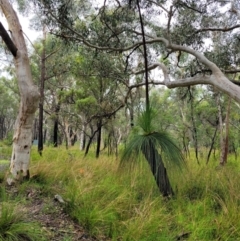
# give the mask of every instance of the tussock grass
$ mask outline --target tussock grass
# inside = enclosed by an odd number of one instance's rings
[[[37,153],[37,149],[33,148],[31,159],[31,182],[38,186],[48,195],[60,194],[66,202],[65,211],[69,213],[74,220],[84,226],[93,235],[100,237],[107,236],[110,240],[137,241],[168,241],[180,239],[185,240],[211,241],[216,240],[240,240],[240,221],[239,217],[240,201],[240,165],[234,157],[230,156],[229,161],[225,167],[219,167],[217,158],[210,160],[208,166],[205,159],[200,160],[200,166],[192,156],[186,162],[186,167],[181,173],[178,169],[170,171],[171,181],[174,185],[176,195],[170,199],[162,198],[147,164],[141,163],[135,169],[119,169],[119,161],[114,157],[109,157],[103,153],[98,160],[91,155],[85,158],[77,148],[70,149],[46,147],[41,158]],[[4,190],[0,190],[1,201],[5,201]]]
[[[19,210],[17,210],[16,206],[10,203],[2,202],[0,208],[0,240],[3,241],[27,241],[25,240],[32,241],[42,241],[44,240],[42,232],[40,228],[36,223],[30,222],[26,222],[22,214]]]
[[[240,236],[238,212],[240,202],[238,193],[240,182],[240,175],[237,170],[238,164],[231,161],[225,168],[216,168],[217,164],[212,161],[207,167],[202,161],[199,167],[195,160],[188,160],[186,169],[179,173],[171,173],[172,182],[176,185],[176,196],[170,200],[164,200],[160,195],[147,165],[140,168],[118,171],[119,162],[113,158],[103,156],[97,160],[93,158],[83,158],[82,154],[74,149],[66,151],[62,149],[56,150],[46,150],[42,160],[33,160],[32,171],[44,176],[52,186],[56,185],[67,201],[66,210],[76,221],[84,225],[92,234],[100,237],[104,235],[114,240],[174,240],[183,233],[189,233],[188,240],[237,240]]]

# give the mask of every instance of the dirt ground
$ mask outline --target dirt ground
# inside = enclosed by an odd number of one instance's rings
[[[30,188],[26,190],[26,201],[21,204],[23,213],[26,215],[26,219],[31,222],[38,222],[43,229],[45,234],[48,237],[49,241],[85,241],[104,241],[107,239],[99,239],[90,236],[86,230],[80,225],[75,222],[64,211],[63,205],[55,196],[51,197],[46,197],[41,194],[41,191],[30,187]],[[17,196],[18,191],[16,187],[12,187],[7,190],[14,196],[15,195]]]

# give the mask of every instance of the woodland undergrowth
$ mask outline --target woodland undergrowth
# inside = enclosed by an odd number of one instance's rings
[[[182,240],[240,240],[240,221],[239,217],[240,201],[240,167],[239,158],[230,155],[227,165],[221,168],[218,164],[218,156],[213,157],[206,166],[206,158],[203,153],[199,166],[192,153],[186,160],[186,167],[181,170],[177,169],[169,171],[175,195],[169,198],[162,198],[147,165],[143,162],[133,169],[124,168],[119,170],[119,159],[101,152],[100,158],[95,159],[92,152],[86,158],[75,146],[67,150],[62,147],[55,148],[49,147],[44,148],[43,156],[39,156],[35,147],[33,147],[31,158],[31,176],[44,189],[45,195],[58,194],[65,200],[64,209],[71,217],[76,222],[83,226],[92,235],[100,239],[105,237],[111,240],[161,241]],[[2,205],[5,199],[1,198]],[[24,184],[23,188],[28,185]]]

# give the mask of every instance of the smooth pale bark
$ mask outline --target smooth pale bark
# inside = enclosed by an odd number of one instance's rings
[[[193,85],[197,85],[202,84],[207,85],[211,85],[220,91],[227,94],[234,100],[240,103],[240,87],[235,84],[227,78],[227,77],[218,66],[207,58],[201,53],[189,47],[180,45],[174,44],[164,38],[162,38],[147,36],[153,40],[146,41],[149,43],[158,43],[162,42],[168,50],[175,51],[181,51],[189,54],[195,57],[200,62],[206,66],[213,73],[210,75],[204,74],[200,74],[192,77],[181,79],[173,79],[170,75],[168,68],[162,63],[155,63],[149,66],[148,65],[148,70],[152,70],[156,68],[161,68],[163,75],[163,81],[157,82],[153,81],[152,84],[164,85],[169,88],[183,87],[187,87]],[[133,74],[138,74],[143,73],[143,70],[133,72]]]
[[[66,148],[68,149],[69,145],[73,146],[75,142],[76,132],[72,130],[71,124],[69,124],[68,120],[64,120],[63,123],[64,121],[64,132],[66,144]]]
[[[13,141],[13,146],[10,169],[11,177],[8,178],[8,182],[12,184],[12,181],[17,179],[21,176],[28,178],[29,176],[29,171],[30,153],[32,141],[32,128],[34,120],[34,114],[38,107],[39,98],[39,94],[38,89],[33,83],[30,67],[26,44],[23,35],[22,29],[20,24],[16,13],[12,7],[8,0],[1,0],[0,5],[8,23],[11,34],[11,38],[17,49],[16,57],[14,55],[14,62],[16,70],[16,75],[21,98],[19,112],[15,123]]]
[[[79,146],[79,147],[82,152],[85,148],[86,140],[86,133],[85,135],[86,129],[86,123],[83,123],[82,126],[81,131],[80,129],[79,140],[80,141]]]

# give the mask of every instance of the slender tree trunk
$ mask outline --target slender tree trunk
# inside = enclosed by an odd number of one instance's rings
[[[22,28],[19,22],[17,15],[12,6],[8,0],[0,0],[0,6],[7,20],[9,28],[12,34],[10,39],[8,34],[1,24],[0,29],[0,33],[9,50],[10,50],[14,57],[14,62],[16,70],[16,75],[21,99],[20,100],[20,106],[19,111],[16,122],[14,127],[13,146],[10,169],[11,176],[7,180],[9,184],[20,177],[29,178],[29,169],[30,155],[32,140],[32,128],[34,120],[34,116],[38,106],[39,96],[38,88],[33,83],[30,66],[27,49],[22,31]]]
[[[133,108],[132,97],[131,100],[130,107],[128,108],[130,117],[130,127],[133,128],[134,126],[134,108],[133,110],[134,106]],[[131,95],[130,96],[131,98]]]
[[[90,126],[91,132],[91,137],[90,135],[88,143],[86,147],[84,156],[86,156],[88,154],[90,147],[91,144],[95,135],[98,131],[98,129],[94,131],[93,130],[92,126]]]
[[[223,166],[225,165],[227,161],[228,147],[228,139],[229,125],[229,121],[230,107],[231,101],[229,98],[228,107],[228,108],[226,116],[225,131],[224,129],[222,113],[220,101],[220,93],[218,93],[216,97],[216,99],[218,110],[219,127],[220,131],[220,159],[219,163],[222,167]]]
[[[196,159],[198,164],[201,164],[199,163],[198,150],[198,144],[197,129],[195,124],[194,115],[194,109],[193,102],[194,98],[191,92],[190,93],[191,97],[189,98],[191,98],[190,103],[191,116],[192,128],[191,127],[192,131],[192,136],[194,144],[195,154]]]
[[[66,123],[65,121],[64,126],[64,130],[63,130],[65,134],[64,133],[65,137],[66,148],[67,150],[71,141],[70,134],[70,127],[67,121]]]
[[[57,147],[58,145],[58,133],[59,121],[59,117],[58,117],[60,109],[60,103],[58,103],[55,108],[55,116],[54,121],[53,136],[53,143],[54,147]]]
[[[1,116],[0,119],[0,140],[3,140],[4,136],[4,118],[5,120],[4,116]]]
[[[224,135],[225,134],[223,142],[223,147],[222,151],[223,153],[222,158],[224,159],[220,160],[220,165],[225,165],[227,162],[228,153],[229,145],[229,124],[230,112],[231,102],[231,98],[229,97],[227,110],[225,122],[225,131]]]
[[[54,118],[54,122],[53,135],[53,143],[54,147],[57,147],[58,145],[58,118],[56,118],[55,120]]]
[[[46,69],[45,65],[46,55],[45,49],[46,35],[46,28],[44,24],[43,31],[43,41],[42,39],[43,48],[41,58],[41,68],[40,87],[40,93],[39,112],[39,126],[38,145],[38,151],[40,155],[42,155],[43,147],[43,114],[44,96],[44,87],[46,75]]]
[[[84,122],[82,125],[82,129],[81,129],[79,137],[80,145],[80,149],[81,151],[85,150],[86,142],[86,135],[85,133],[86,129],[86,125]]]
[[[45,127],[43,134],[43,143],[47,142],[46,141],[47,135],[47,129]]]
[[[184,129],[182,132],[183,136],[182,137],[182,143],[184,152],[186,156],[187,158],[187,156],[190,157],[189,145],[189,141],[186,142],[186,133]]]
[[[149,92],[148,75],[148,64],[147,47],[145,38],[145,34],[143,21],[140,7],[139,0],[137,0],[137,3],[139,16],[141,27],[142,37],[144,53],[144,58],[145,74],[145,90],[146,106],[146,110],[148,111],[150,107]]]
[[[216,136],[218,128],[218,126],[216,126],[213,137],[212,136],[211,144],[208,154],[206,164],[210,163],[209,162],[209,161],[211,154],[212,151],[214,146]]]
[[[97,135],[97,143],[96,154],[96,158],[98,158],[100,154],[101,140],[102,125],[102,121],[100,118],[99,121],[97,123],[97,132],[98,130]]]
[[[34,121],[33,130],[33,140],[36,140],[38,138],[38,134],[39,124],[37,119],[35,117]]]

